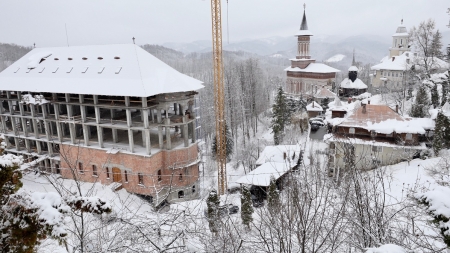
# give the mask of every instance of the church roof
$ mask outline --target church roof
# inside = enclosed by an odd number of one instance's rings
[[[202,82],[179,72],[155,57],[140,47],[133,44],[124,44],[120,45],[105,45],[39,48],[34,49],[0,73],[0,85],[2,90],[59,93],[84,94],[120,96],[146,97],[164,93],[194,91],[203,88]]]
[[[320,88],[314,96],[314,97],[319,98],[333,98],[337,95],[336,94],[332,92],[328,89],[324,87],[323,87],[321,88]]]
[[[284,70],[287,71],[296,72],[315,73],[335,73],[340,72],[339,70],[331,67],[325,64],[321,63],[310,63],[307,67],[303,69],[296,67],[295,68],[289,67]]]
[[[393,36],[409,36],[408,31],[407,33],[407,29],[403,24],[401,25],[397,28],[395,35],[394,33]]]
[[[367,89],[368,87],[362,80],[358,78],[353,82],[348,78],[346,78],[341,82],[340,86],[341,88],[352,89]]]
[[[382,59],[380,63],[371,67],[372,70],[397,70],[401,71],[408,70],[415,63],[417,63],[416,68],[420,66],[420,63],[424,61],[424,57],[418,56],[414,56],[414,53],[410,52],[405,52],[400,55],[391,57],[387,56]],[[448,63],[434,56],[433,63],[433,68],[440,69],[445,69],[449,67]],[[410,59],[410,63],[406,63],[408,59]],[[429,62],[431,62],[431,57],[429,57]]]
[[[300,29],[295,35],[296,36],[313,36],[312,32],[308,30],[308,28],[306,16],[305,9],[303,15],[303,16],[301,24]]]

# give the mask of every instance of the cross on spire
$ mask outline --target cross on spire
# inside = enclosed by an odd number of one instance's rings
[[[401,20],[401,24],[403,24],[403,17]]]

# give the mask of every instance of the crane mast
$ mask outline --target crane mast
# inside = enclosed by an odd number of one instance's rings
[[[216,131],[216,154],[218,169],[218,194],[221,195],[225,194],[227,190],[226,163],[226,149],[225,120],[224,82],[223,78],[222,47],[222,34],[221,11],[221,0],[211,0],[212,30],[213,56],[214,74],[214,87],[215,109]]]

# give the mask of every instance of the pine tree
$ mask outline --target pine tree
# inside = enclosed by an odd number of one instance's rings
[[[212,232],[218,232],[219,216],[219,208],[220,202],[219,197],[216,190],[212,190],[209,195],[207,199],[207,210],[208,220],[211,233]]]
[[[438,108],[439,106],[439,96],[437,88],[437,84],[433,82],[434,85],[433,86],[431,89],[431,104],[432,104],[434,108]]]
[[[242,190],[241,199],[241,215],[242,223],[248,227],[249,229],[250,224],[253,220],[252,214],[254,212],[252,203],[250,190],[249,190],[247,186],[243,186]]]
[[[277,209],[276,208],[279,204],[279,193],[277,188],[276,181],[272,176],[271,178],[267,196],[267,200],[269,209],[273,210]]]
[[[435,129],[433,139],[433,149],[435,153],[435,155],[439,155],[439,151],[443,149],[450,148],[450,119],[447,117],[441,112],[439,112],[436,119]]]
[[[328,108],[329,100],[329,98],[327,97],[323,99],[322,98],[321,105],[323,109],[324,114]]]
[[[421,118],[426,117],[429,107],[430,103],[427,91],[425,86],[421,85],[417,91],[415,102],[412,106],[410,115],[413,117]]]
[[[441,106],[443,106],[448,100],[448,94],[450,87],[450,71],[447,71],[446,76],[442,83],[442,93]]]
[[[228,162],[230,160],[233,153],[234,141],[231,134],[227,123],[225,126],[226,145],[226,157]],[[215,135],[213,140],[212,147],[212,153],[214,157],[217,153],[217,139]]]
[[[274,141],[275,145],[279,145],[282,141],[283,136],[285,127],[288,123],[289,121],[290,115],[289,111],[287,107],[286,100],[283,90],[281,86],[278,87],[277,95],[275,99],[275,103],[273,104],[272,109],[273,116],[271,124],[272,132],[274,135]]]

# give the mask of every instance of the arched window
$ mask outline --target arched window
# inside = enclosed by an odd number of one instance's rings
[[[178,194],[178,198],[184,198],[184,191],[179,191]]]

